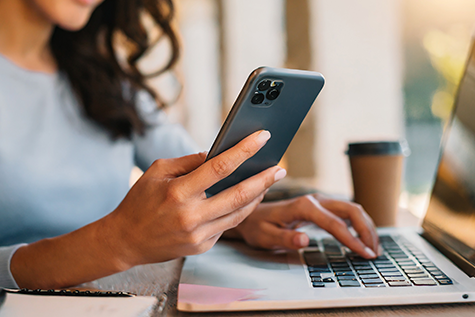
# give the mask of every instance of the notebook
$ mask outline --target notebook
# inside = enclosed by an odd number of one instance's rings
[[[63,316],[71,316],[69,317],[82,316],[96,317],[105,316],[128,317],[134,316],[139,317],[151,316],[150,315],[157,304],[157,297],[135,296],[122,297],[116,296],[73,296],[51,295],[25,294],[11,292],[7,293],[0,289],[0,317],[11,317],[34,316],[42,317]],[[45,293],[50,292],[45,290]]]
[[[179,285],[178,309],[182,311],[230,311],[253,310],[311,309],[319,308],[471,302],[475,300],[475,52],[472,39],[472,46],[466,66],[465,73],[460,83],[452,116],[444,132],[438,168],[426,215],[420,229],[394,228],[378,229],[384,253],[376,259],[369,261],[351,252],[326,233],[313,227],[306,232],[312,240],[309,247],[296,251],[269,251],[255,250],[237,241],[220,241],[209,252],[186,258]]]

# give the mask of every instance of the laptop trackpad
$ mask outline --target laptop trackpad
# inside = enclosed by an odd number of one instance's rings
[[[193,267],[191,277],[188,273],[185,283],[201,284],[205,285],[225,287],[244,288],[260,288],[264,286],[268,287],[276,283],[281,284],[281,282],[276,281],[276,271],[279,271],[278,276],[283,278],[283,274],[296,277],[305,278],[305,272],[301,264],[298,252],[294,251],[277,251],[259,250],[251,248],[243,243],[234,241],[219,241],[210,251],[195,257],[191,257],[186,259],[184,270]]]

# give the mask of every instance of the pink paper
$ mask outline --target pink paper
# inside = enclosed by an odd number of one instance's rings
[[[259,289],[249,289],[227,288],[202,285],[186,284],[179,284],[178,297],[178,302],[207,305],[216,304],[226,304],[238,301],[255,298],[255,293]]]

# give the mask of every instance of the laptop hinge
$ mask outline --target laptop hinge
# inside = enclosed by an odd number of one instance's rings
[[[458,253],[453,250],[450,246],[440,241],[440,239],[436,239],[426,230],[424,230],[421,235],[425,239],[449,259],[461,270],[470,277],[475,277],[475,266],[469,261]]]

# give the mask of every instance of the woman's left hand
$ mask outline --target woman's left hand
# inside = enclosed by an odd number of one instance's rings
[[[324,198],[318,195],[309,195],[287,200],[268,203],[262,203],[237,227],[224,234],[228,237],[243,238],[250,246],[272,249],[282,248],[291,249],[298,249],[309,245],[309,237],[304,233],[296,230],[302,222],[312,222],[327,231],[348,248],[366,258],[374,258],[378,254],[379,240],[373,222],[360,205],[350,202]],[[348,219],[360,237],[355,237],[349,230],[344,219]]]

